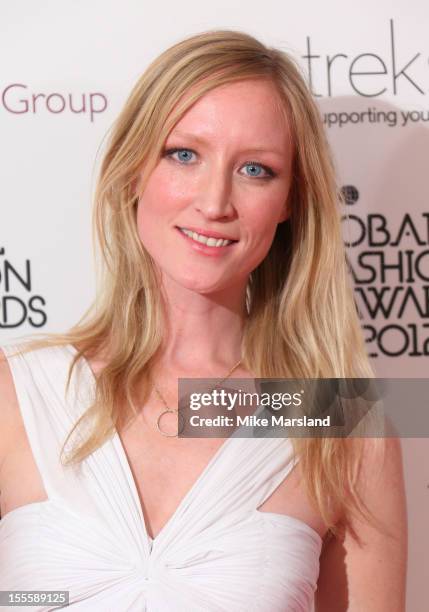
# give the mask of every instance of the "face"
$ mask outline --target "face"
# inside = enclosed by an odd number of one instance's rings
[[[137,222],[140,239],[160,270],[164,279],[196,292],[207,294],[233,288],[245,289],[249,275],[265,257],[272,243],[277,226],[289,216],[286,205],[291,179],[291,165],[293,150],[289,128],[283,112],[279,95],[271,81],[255,79],[223,85],[207,93],[191,107],[173,129],[166,140],[162,157],[151,174],[138,204]]]

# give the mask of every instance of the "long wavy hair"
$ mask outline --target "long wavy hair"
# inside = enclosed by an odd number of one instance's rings
[[[349,280],[341,229],[341,204],[330,153],[317,107],[297,65],[284,51],[266,46],[251,36],[238,31],[218,30],[195,35],[174,45],[155,59],[136,83],[111,131],[101,166],[94,201],[94,239],[100,250],[95,301],[79,322],[64,334],[49,334],[30,343],[29,348],[72,344],[76,349],[69,373],[68,384],[78,359],[100,354],[106,355],[105,366],[97,375],[94,401],[73,427],[67,439],[85,422],[90,423],[87,433],[65,458],[63,446],[62,460],[65,464],[80,462],[108,439],[124,416],[137,413],[133,395],[138,387],[143,390],[142,402],[148,397],[150,367],[162,343],[164,324],[163,304],[153,261],[139,239],[136,222],[136,180],[141,177],[141,193],[147,179],[159,160],[168,134],[189,108],[207,92],[221,85],[248,79],[268,79],[277,87],[292,131],[294,144],[293,176],[289,197],[290,218],[279,225],[268,255],[251,274],[247,288],[247,316],[242,343],[243,365],[258,378],[338,378],[373,377]],[[359,470],[361,447],[355,439],[323,438],[293,438],[294,451],[299,456],[305,481],[310,498],[334,533],[346,526],[354,514],[372,518],[356,487],[356,478]],[[345,517],[340,525],[334,523],[333,516],[338,512]]]

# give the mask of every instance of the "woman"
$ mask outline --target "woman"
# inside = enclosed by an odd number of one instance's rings
[[[397,441],[317,438],[209,439],[177,436],[177,382],[178,378],[329,377],[372,377],[347,276],[334,175],[318,113],[301,75],[289,57],[240,32],[216,31],[196,35],[170,48],[154,61],[138,81],[114,127],[102,165],[95,200],[95,225],[105,265],[94,309],[67,334],[53,336],[24,347],[6,347],[0,375],[1,414],[1,589],[69,589],[70,603],[80,610],[225,610],[310,611],[316,587],[316,611],[404,611],[406,529],[400,452]]]

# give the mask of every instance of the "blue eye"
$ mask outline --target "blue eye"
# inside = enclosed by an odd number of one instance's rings
[[[252,176],[259,176],[263,170],[261,166],[256,164],[246,164],[246,167],[249,175]]]
[[[186,163],[192,160],[192,156],[196,155],[193,150],[187,149],[174,148],[166,151],[165,154],[180,162],[181,163]]]
[[[273,171],[269,168],[255,162],[248,162],[243,166],[246,168],[247,172],[246,171],[247,176],[252,177],[263,178],[267,178],[274,175]]]

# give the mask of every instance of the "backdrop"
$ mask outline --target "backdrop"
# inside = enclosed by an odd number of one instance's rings
[[[83,314],[93,298],[94,288],[90,219],[91,197],[104,138],[136,79],[154,57],[171,44],[188,35],[212,28],[240,29],[259,37],[262,41],[292,53],[304,70],[320,108],[334,152],[339,179],[346,201],[344,233],[356,297],[369,352],[379,377],[426,377],[429,351],[429,214],[428,198],[429,104],[429,6],[421,0],[384,0],[347,3],[337,0],[289,2],[245,0],[196,1],[72,0],[38,2],[16,0],[1,3],[0,14],[2,71],[0,75],[1,167],[0,296],[0,344],[36,331],[59,331],[67,329]],[[429,507],[428,442],[426,438],[403,440],[409,513],[410,547],[407,611],[427,610],[426,585],[429,578],[429,539],[426,521]]]

